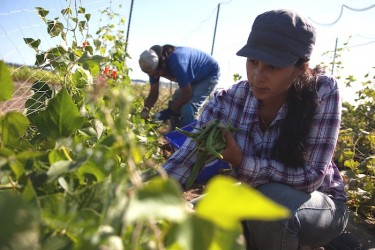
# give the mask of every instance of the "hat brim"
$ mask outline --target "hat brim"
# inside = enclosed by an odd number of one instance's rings
[[[244,47],[239,50],[236,54],[236,55],[240,56],[253,58],[257,60],[261,61],[273,66],[278,67],[286,67],[292,65],[293,65],[298,61],[299,57],[292,54],[286,51],[282,51],[269,47],[258,45],[260,46],[254,46],[245,45]]]

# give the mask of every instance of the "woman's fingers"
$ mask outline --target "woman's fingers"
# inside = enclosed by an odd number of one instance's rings
[[[223,133],[225,139],[227,144],[227,146],[222,152],[223,160],[230,164],[235,168],[239,166],[242,160],[243,154],[241,149],[235,140],[231,132],[227,130],[226,129]]]

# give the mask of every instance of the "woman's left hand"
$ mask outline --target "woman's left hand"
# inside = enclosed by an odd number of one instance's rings
[[[227,146],[221,153],[222,157],[223,155],[223,160],[228,163],[234,168],[238,168],[239,167],[242,160],[243,154],[242,150],[236,142],[231,132],[229,131],[224,131],[224,135],[227,145]]]

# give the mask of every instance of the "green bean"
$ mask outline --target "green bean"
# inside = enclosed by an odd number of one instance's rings
[[[202,152],[198,154],[198,157],[196,161],[188,178],[185,183],[185,188],[187,189],[191,187],[194,183],[199,174],[201,169],[204,165],[204,162],[206,157],[206,153]]]
[[[223,156],[212,147],[214,146],[212,146],[214,138],[219,134],[220,130],[221,129],[217,127],[213,127],[210,132],[208,136],[207,142],[206,143],[206,147],[205,147],[208,152],[217,158],[222,159],[223,159]]]
[[[190,188],[194,183],[204,165],[215,159],[224,159],[220,152],[226,148],[226,141],[224,135],[224,131],[239,131],[230,124],[225,125],[218,120],[214,120],[195,130],[195,132],[189,132],[178,129],[178,131],[191,138],[197,143],[197,153],[198,151],[197,159],[193,166],[190,174],[185,184],[186,189]]]
[[[176,130],[180,132],[182,134],[186,136],[194,139],[195,138],[201,134],[198,132],[199,133],[195,132],[189,132],[181,129],[177,127],[176,126]]]

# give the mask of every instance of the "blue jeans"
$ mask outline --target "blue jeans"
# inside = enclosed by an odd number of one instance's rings
[[[301,246],[322,247],[341,234],[344,230],[347,224],[349,213],[345,205],[345,202],[332,199],[324,193],[317,191],[310,194],[296,190],[286,185],[275,183],[261,185],[257,189],[266,196],[278,203],[290,209],[292,214],[291,218],[285,220],[271,221],[246,221],[247,230],[249,231],[251,243],[249,249],[274,250],[296,250]]]
[[[180,109],[180,115],[179,119],[171,119],[171,124],[173,130],[176,127],[182,127],[189,124],[195,120],[199,110],[205,102],[213,92],[219,81],[219,77],[211,77],[195,83],[192,86],[192,96],[191,100],[183,105]],[[172,94],[172,99],[169,103],[169,107],[173,102],[174,100],[178,99],[181,94],[181,90],[179,88]]]

